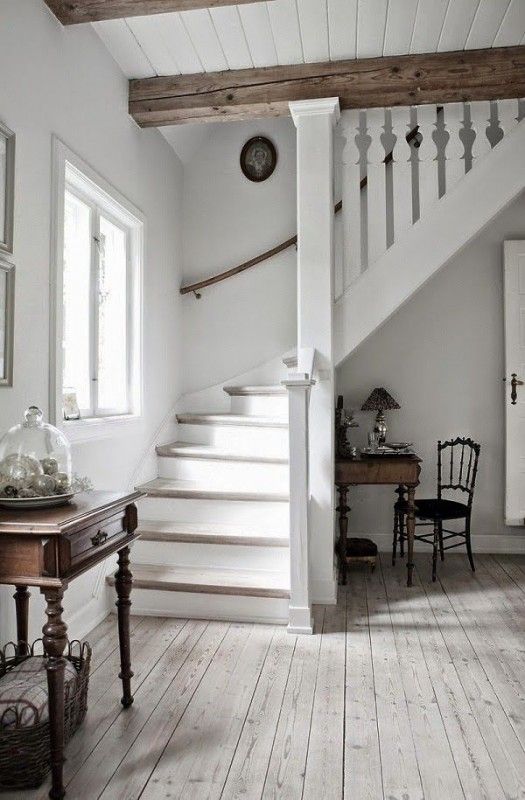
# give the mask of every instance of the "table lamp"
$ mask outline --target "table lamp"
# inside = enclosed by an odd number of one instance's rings
[[[376,421],[375,422],[374,431],[378,436],[378,444],[382,445],[386,442],[387,428],[384,412],[385,410],[400,409],[399,405],[387,391],[382,387],[373,390],[361,408],[362,411],[377,411]]]

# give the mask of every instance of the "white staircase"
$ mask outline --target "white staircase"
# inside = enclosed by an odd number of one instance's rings
[[[140,487],[147,495],[139,504],[139,526],[142,537],[133,548],[134,613],[288,623],[288,602],[290,590],[289,532],[288,401],[286,389],[280,386],[228,386],[223,388],[230,398],[230,413],[184,413],[177,416],[180,441],[157,447],[158,477]]]
[[[338,224],[339,244],[336,268],[336,299],[334,311],[334,354],[336,366],[384,322],[525,188],[525,141],[524,102],[517,100],[503,100],[496,102],[457,103],[435,106],[343,112],[339,129],[343,142],[342,159],[337,174],[343,199],[343,214]]]

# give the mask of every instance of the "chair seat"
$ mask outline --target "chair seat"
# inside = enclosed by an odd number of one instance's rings
[[[467,517],[469,512],[468,506],[462,503],[445,499],[431,498],[423,499],[417,498],[415,502],[415,515],[418,519],[441,520],[461,519]],[[408,509],[408,505],[406,502],[399,506],[402,513],[407,513]]]

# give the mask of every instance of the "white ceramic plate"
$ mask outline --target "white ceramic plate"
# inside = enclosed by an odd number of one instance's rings
[[[57,507],[69,503],[76,493],[67,493],[69,494],[39,497],[23,498],[15,497],[11,498],[5,497],[0,497],[0,507],[6,508],[29,509],[33,509]]]

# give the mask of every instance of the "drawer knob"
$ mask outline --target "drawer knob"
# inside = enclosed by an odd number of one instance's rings
[[[93,546],[95,547],[100,545],[106,541],[108,537],[108,536],[107,532],[100,530],[99,530],[95,536],[91,537],[91,541]]]

